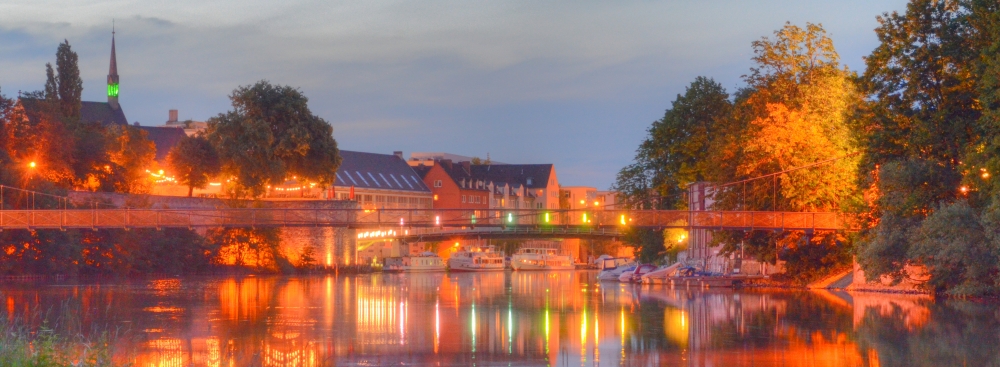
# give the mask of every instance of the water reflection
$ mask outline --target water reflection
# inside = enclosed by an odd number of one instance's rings
[[[55,307],[74,314],[82,325],[129,330],[117,340],[119,359],[134,361],[136,366],[214,366],[436,365],[447,366],[485,365],[638,366],[676,365],[695,366],[877,366],[986,365],[1000,361],[1000,315],[995,304],[932,300],[926,297],[791,291],[707,291],[597,283],[592,272],[502,273],[476,274],[404,274],[343,277],[270,277],[171,279],[103,284],[7,284],[0,287],[6,317],[27,317]]]

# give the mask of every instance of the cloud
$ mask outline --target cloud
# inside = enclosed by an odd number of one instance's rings
[[[627,164],[650,122],[660,117],[671,100],[697,75],[710,75],[733,91],[750,64],[750,42],[779,28],[785,23],[821,22],[831,33],[845,62],[856,70],[863,66],[860,60],[877,42],[872,31],[879,13],[903,8],[905,0],[869,1],[684,1],[548,2],[528,1],[474,2],[446,0],[355,2],[249,0],[245,1],[19,0],[0,3],[0,85],[6,94],[42,88],[45,62],[54,62],[55,45],[67,38],[79,54],[86,100],[102,100],[109,52],[111,18],[115,19],[123,104],[129,119],[153,125],[165,119],[167,109],[178,108],[186,116],[200,121],[230,108],[227,96],[235,87],[262,80],[298,87],[309,97],[312,110],[332,123],[341,145],[364,151],[427,150],[484,155],[486,150],[499,160],[517,162],[548,161],[566,169],[561,181],[607,187],[618,167]],[[599,150],[580,141],[604,143]]]

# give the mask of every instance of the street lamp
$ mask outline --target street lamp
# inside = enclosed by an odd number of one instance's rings
[[[36,168],[36,162],[32,161],[28,164],[28,167],[32,169]]]

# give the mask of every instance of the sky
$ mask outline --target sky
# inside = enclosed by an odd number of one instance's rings
[[[905,0],[576,1],[333,1],[51,0],[5,0],[0,3],[0,91],[7,96],[44,88],[46,62],[54,63],[56,48],[65,38],[77,53],[84,85],[83,100],[105,101],[112,23],[115,28],[121,104],[129,121],[152,126],[164,124],[171,108],[179,110],[180,119],[204,120],[231,109],[228,95],[239,86],[263,80],[298,88],[308,97],[311,110],[331,124],[340,149],[380,153],[442,152],[490,158],[507,163],[553,163],[561,185],[610,188],[619,169],[630,163],[648,128],[696,76],[711,77],[732,92],[743,85],[741,77],[751,68],[752,41],[768,36],[788,22],[801,26],[808,22],[822,24],[832,38],[843,63],[853,70],[863,71],[863,58],[877,46],[877,15],[905,9]]]

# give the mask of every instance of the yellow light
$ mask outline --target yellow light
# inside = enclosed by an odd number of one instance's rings
[[[435,194],[433,197],[433,200],[437,201],[438,199],[438,195]]]
[[[626,225],[625,215],[623,215],[625,214],[621,215],[621,219],[620,221],[622,225]]]
[[[991,175],[987,172],[983,172],[982,174],[982,178],[985,179],[989,178],[990,176]]]
[[[581,205],[585,205],[586,201],[585,203],[585,200],[581,200],[580,203]]]
[[[595,206],[599,206],[599,202],[595,201],[594,204]]]
[[[587,218],[587,214],[585,213],[583,213],[582,216],[582,221],[583,223],[587,223],[588,222]]]
[[[31,168],[35,168],[36,166],[36,162],[32,161],[33,162],[30,162],[28,166]]]
[[[159,174],[162,175],[164,174],[164,170],[160,169],[162,170],[159,170]]]
[[[968,187],[966,186],[962,186],[961,188],[960,186],[960,191],[963,193],[967,193],[968,189]]]

